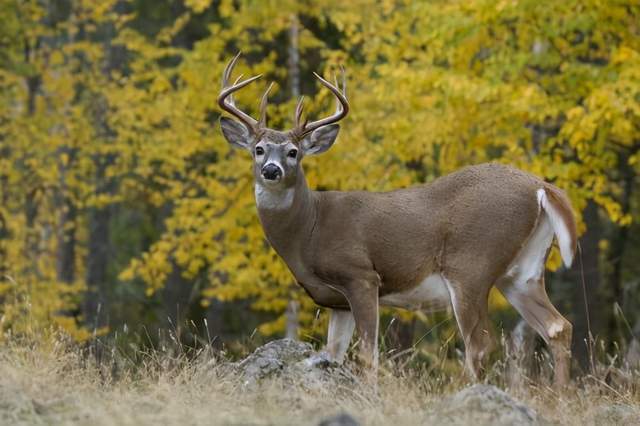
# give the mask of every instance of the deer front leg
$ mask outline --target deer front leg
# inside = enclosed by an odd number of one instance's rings
[[[373,372],[377,372],[378,362],[378,338],[379,316],[378,286],[367,281],[356,281],[351,284],[346,293],[348,301],[352,311],[359,337],[359,357],[366,367],[369,367]]]
[[[331,309],[330,316],[326,350],[332,360],[341,363],[343,361],[353,334],[355,326],[355,322],[353,314],[350,310],[343,310]]]

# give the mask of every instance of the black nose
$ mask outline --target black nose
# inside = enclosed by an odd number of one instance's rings
[[[270,180],[275,180],[281,177],[282,173],[280,168],[276,165],[272,163],[268,164],[262,168],[262,174],[265,179]]]

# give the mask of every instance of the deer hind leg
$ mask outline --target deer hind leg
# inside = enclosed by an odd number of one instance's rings
[[[554,384],[558,386],[565,386],[569,381],[571,352],[570,348],[572,336],[572,324],[557,311],[549,299],[545,289],[543,270],[538,277],[524,282],[517,282],[499,285],[501,291],[510,303],[533,329],[545,340],[551,350],[555,365]]]
[[[447,286],[449,290],[455,317],[465,345],[465,366],[467,370],[476,381],[480,379],[486,359],[495,347],[495,342],[491,330],[491,326],[488,315],[488,291],[471,292],[456,283],[447,281]]]
[[[350,310],[341,310],[331,309],[326,350],[329,354],[331,359],[339,363],[343,361],[353,334],[355,326],[355,322],[353,314]]]

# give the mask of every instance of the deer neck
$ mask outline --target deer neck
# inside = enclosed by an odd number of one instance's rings
[[[310,237],[316,218],[316,209],[314,193],[309,189],[302,168],[298,172],[295,185],[286,189],[270,188],[257,181],[255,187],[255,195],[258,212],[265,234],[270,243],[278,253],[292,269],[296,269],[294,264],[299,262],[303,243]]]

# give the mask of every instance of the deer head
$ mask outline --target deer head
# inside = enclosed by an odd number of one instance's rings
[[[225,68],[223,75],[222,88],[218,98],[218,103],[221,108],[236,117],[239,121],[224,117],[220,118],[221,129],[226,139],[232,146],[242,148],[250,152],[253,158],[253,171],[256,182],[270,188],[288,188],[295,185],[301,161],[306,155],[319,154],[329,149],[336,140],[339,130],[337,122],[346,116],[349,110],[348,102],[346,98],[346,82],[343,69],[342,76],[342,88],[338,88],[338,83],[333,85],[314,72],[315,77],[336,96],[336,110],[333,115],[313,122],[302,119],[303,107],[303,98],[300,99],[296,108],[294,129],[281,131],[268,128],[266,109],[269,92],[273,84],[268,87],[262,97],[260,105],[260,119],[256,120],[236,107],[232,94],[261,77],[261,74],[242,81],[242,76],[238,77],[233,84],[229,84],[230,75],[241,53],[237,54]]]

